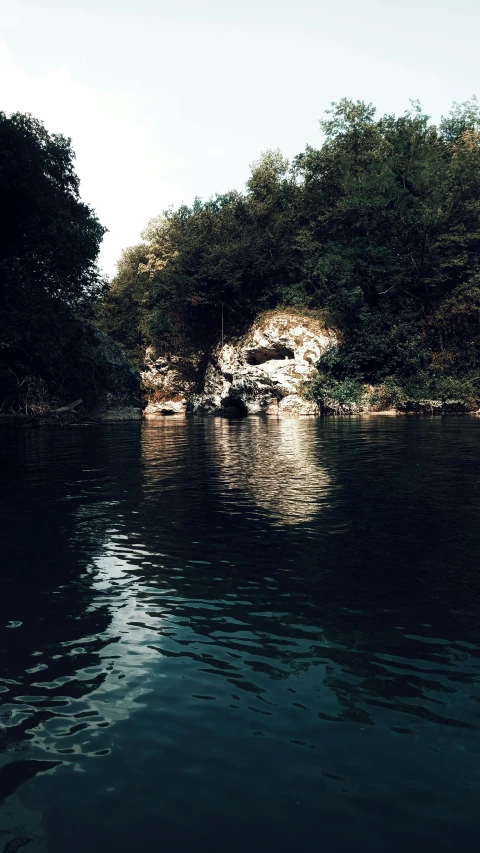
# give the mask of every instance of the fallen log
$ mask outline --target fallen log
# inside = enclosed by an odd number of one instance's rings
[[[68,405],[52,410],[47,414],[56,414],[65,412],[69,411],[73,411],[83,402],[82,399],[79,399]]]
[[[75,411],[82,402],[83,402],[81,398],[72,403],[58,408],[32,414],[20,413],[16,413],[0,414],[0,426],[21,425],[25,425],[39,419],[47,419],[59,415],[69,413],[75,413]]]

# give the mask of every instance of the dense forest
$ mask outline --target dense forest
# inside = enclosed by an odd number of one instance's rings
[[[479,397],[480,335],[480,112],[475,98],[458,105],[435,127],[416,102],[405,115],[376,117],[373,105],[345,100],[333,105],[320,125],[325,140],[319,149],[309,147],[289,164],[278,151],[265,153],[254,165],[244,193],[232,192],[169,211],[150,223],[140,244],[124,251],[108,294],[99,307],[98,322],[140,362],[147,343],[172,351],[211,346],[219,340],[222,314],[227,335],[239,334],[259,311],[284,306],[323,313],[327,322],[341,331],[342,345],[325,359],[310,393],[321,397],[325,388],[354,398],[360,383],[382,383],[393,403],[398,395],[472,399]]]
[[[71,141],[62,135],[50,134],[40,121],[27,114],[6,115],[0,111],[0,190],[2,228],[0,238],[0,414],[41,412],[81,397],[85,409],[94,406],[109,389],[118,390],[120,378],[129,387],[123,389],[127,394],[135,390],[136,379],[112,364],[112,351],[105,353],[105,340],[93,324],[95,306],[106,287],[97,265],[97,256],[105,230],[90,207],[81,201]]]
[[[148,224],[141,243],[124,251],[115,277],[109,285],[101,278],[96,261],[104,230],[93,210],[81,201],[70,140],[47,132],[41,122],[27,115],[0,113],[0,190],[2,205],[2,234],[0,240],[0,406],[11,411],[43,396],[60,400],[79,393],[87,395],[93,369],[80,343],[93,322],[119,343],[139,367],[148,344],[163,352],[207,351],[220,340],[222,324],[227,337],[240,334],[260,311],[283,306],[323,315],[326,323],[341,332],[341,345],[326,355],[307,393],[321,400],[326,391],[353,400],[363,382],[381,386],[393,405],[398,395],[474,401],[480,397],[480,115],[476,99],[457,105],[436,127],[415,103],[406,115],[377,117],[373,105],[345,100],[333,105],[321,124],[323,143],[318,149],[308,147],[289,164],[278,151],[268,151],[253,166],[244,192],[233,191],[169,211]]]

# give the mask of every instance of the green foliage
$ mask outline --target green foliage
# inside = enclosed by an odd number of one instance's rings
[[[124,255],[106,303],[102,323],[131,351],[148,343],[165,348],[209,347],[220,339],[223,329],[227,337],[239,333],[258,312],[280,306],[326,311],[330,323],[341,330],[343,344],[325,358],[320,371],[341,383],[347,379],[378,384],[390,380],[398,383],[431,370],[454,377],[466,368],[473,369],[480,363],[480,111],[475,98],[454,108],[436,127],[414,102],[405,115],[376,117],[373,105],[343,100],[333,106],[321,123],[325,141],[319,149],[309,147],[289,165],[278,152],[267,152],[254,166],[244,194],[233,192],[169,212],[149,225],[142,244]]]
[[[364,400],[365,395],[365,391],[362,385],[352,378],[347,378],[343,380],[337,380],[329,374],[319,373],[305,388],[305,397],[318,403],[321,410],[325,412],[332,411],[338,413],[354,411],[357,406]]]
[[[99,326],[120,344],[134,363],[140,364],[145,354],[144,337],[144,326],[148,321],[148,276],[144,270],[147,260],[146,245],[138,245],[124,251],[117,265],[117,274],[114,281],[96,305],[95,318]]]
[[[400,384],[395,380],[391,378],[387,378],[382,384],[378,386],[370,393],[368,401],[370,405],[374,410],[379,411],[395,408],[401,408],[406,402],[406,395],[404,390]]]
[[[297,241],[295,208],[300,191],[286,163],[277,152],[268,152],[253,167],[246,194],[231,192],[203,202],[197,199],[191,209],[183,205],[177,211],[170,210],[151,222],[143,235],[144,244],[127,251],[120,262],[118,273],[99,313],[99,323],[131,351],[138,331],[143,345],[153,343],[160,349],[207,347],[219,339],[222,327],[227,335],[241,332],[259,311],[274,307],[297,287],[302,251]],[[114,311],[127,319],[134,302],[133,331],[109,316]],[[305,301],[301,286],[295,299],[303,305]]]
[[[74,156],[69,139],[48,133],[41,122],[28,115],[16,114],[8,116],[0,112],[0,196],[2,208],[2,230],[0,236],[0,405],[15,408],[25,396],[26,386],[41,388],[41,397],[49,393],[61,400],[73,390],[72,377],[76,376],[75,347],[84,332],[74,313],[84,316],[92,313],[92,304],[104,287],[96,266],[99,244],[105,231],[90,208],[80,200],[78,179],[73,166]]]
[[[431,370],[420,373],[416,376],[404,381],[402,387],[402,398],[400,403],[403,408],[414,408],[417,403],[424,401],[432,401],[439,402],[444,405],[456,406],[469,410],[477,407],[480,396],[480,374],[475,371],[461,377],[441,374]]]
[[[2,202],[2,233],[0,247],[0,279],[3,286],[10,289],[12,297],[19,286],[30,286],[53,296],[60,296],[72,303],[96,289],[99,283],[96,261],[99,245],[105,231],[90,208],[79,199],[79,182],[74,170],[74,156],[70,140],[60,135],[48,133],[41,122],[28,115],[18,113],[10,116],[0,112],[0,195]]]

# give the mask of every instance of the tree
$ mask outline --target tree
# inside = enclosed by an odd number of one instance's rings
[[[35,377],[59,388],[66,383],[65,372],[70,361],[67,355],[69,340],[78,330],[73,312],[95,298],[104,286],[96,264],[100,242],[105,231],[90,207],[82,202],[79,195],[79,181],[74,169],[74,155],[70,140],[60,135],[48,133],[43,124],[32,116],[18,113],[8,116],[0,111],[0,196],[2,227],[0,234],[0,402],[18,397],[18,389],[26,377]]]
[[[143,243],[124,250],[117,266],[117,273],[110,287],[97,302],[95,318],[99,326],[119,343],[134,363],[142,364],[145,353],[145,342],[144,327],[148,314],[148,289],[149,283],[147,246]]]
[[[106,229],[100,224],[93,211],[79,198],[79,181],[74,169],[74,156],[69,139],[57,134],[49,134],[41,122],[29,115],[18,113],[10,116],[0,113],[0,193],[3,225],[0,247],[0,281],[4,288],[15,288],[22,284],[42,289],[48,294],[61,297],[72,303],[98,286],[99,278],[96,262],[100,243]]]

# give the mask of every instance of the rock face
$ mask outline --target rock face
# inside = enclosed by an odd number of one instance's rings
[[[315,403],[305,400],[301,394],[303,384],[312,377],[317,362],[325,351],[338,343],[337,337],[320,319],[298,314],[292,311],[275,311],[260,316],[244,337],[216,348],[208,360],[202,382],[198,380],[201,357],[190,360],[190,376],[181,359],[157,357],[151,350],[147,353],[146,370],[143,374],[144,385],[150,395],[146,413],[174,413],[190,411],[202,414],[234,414],[241,415],[263,413],[277,415],[318,414],[318,408]]]
[[[148,402],[145,410],[145,414],[185,414],[191,407],[190,401],[197,388],[199,365],[202,356],[195,354],[190,358],[173,355],[159,355],[152,346],[146,350],[145,363],[145,369],[142,373],[143,388],[147,393]]]

